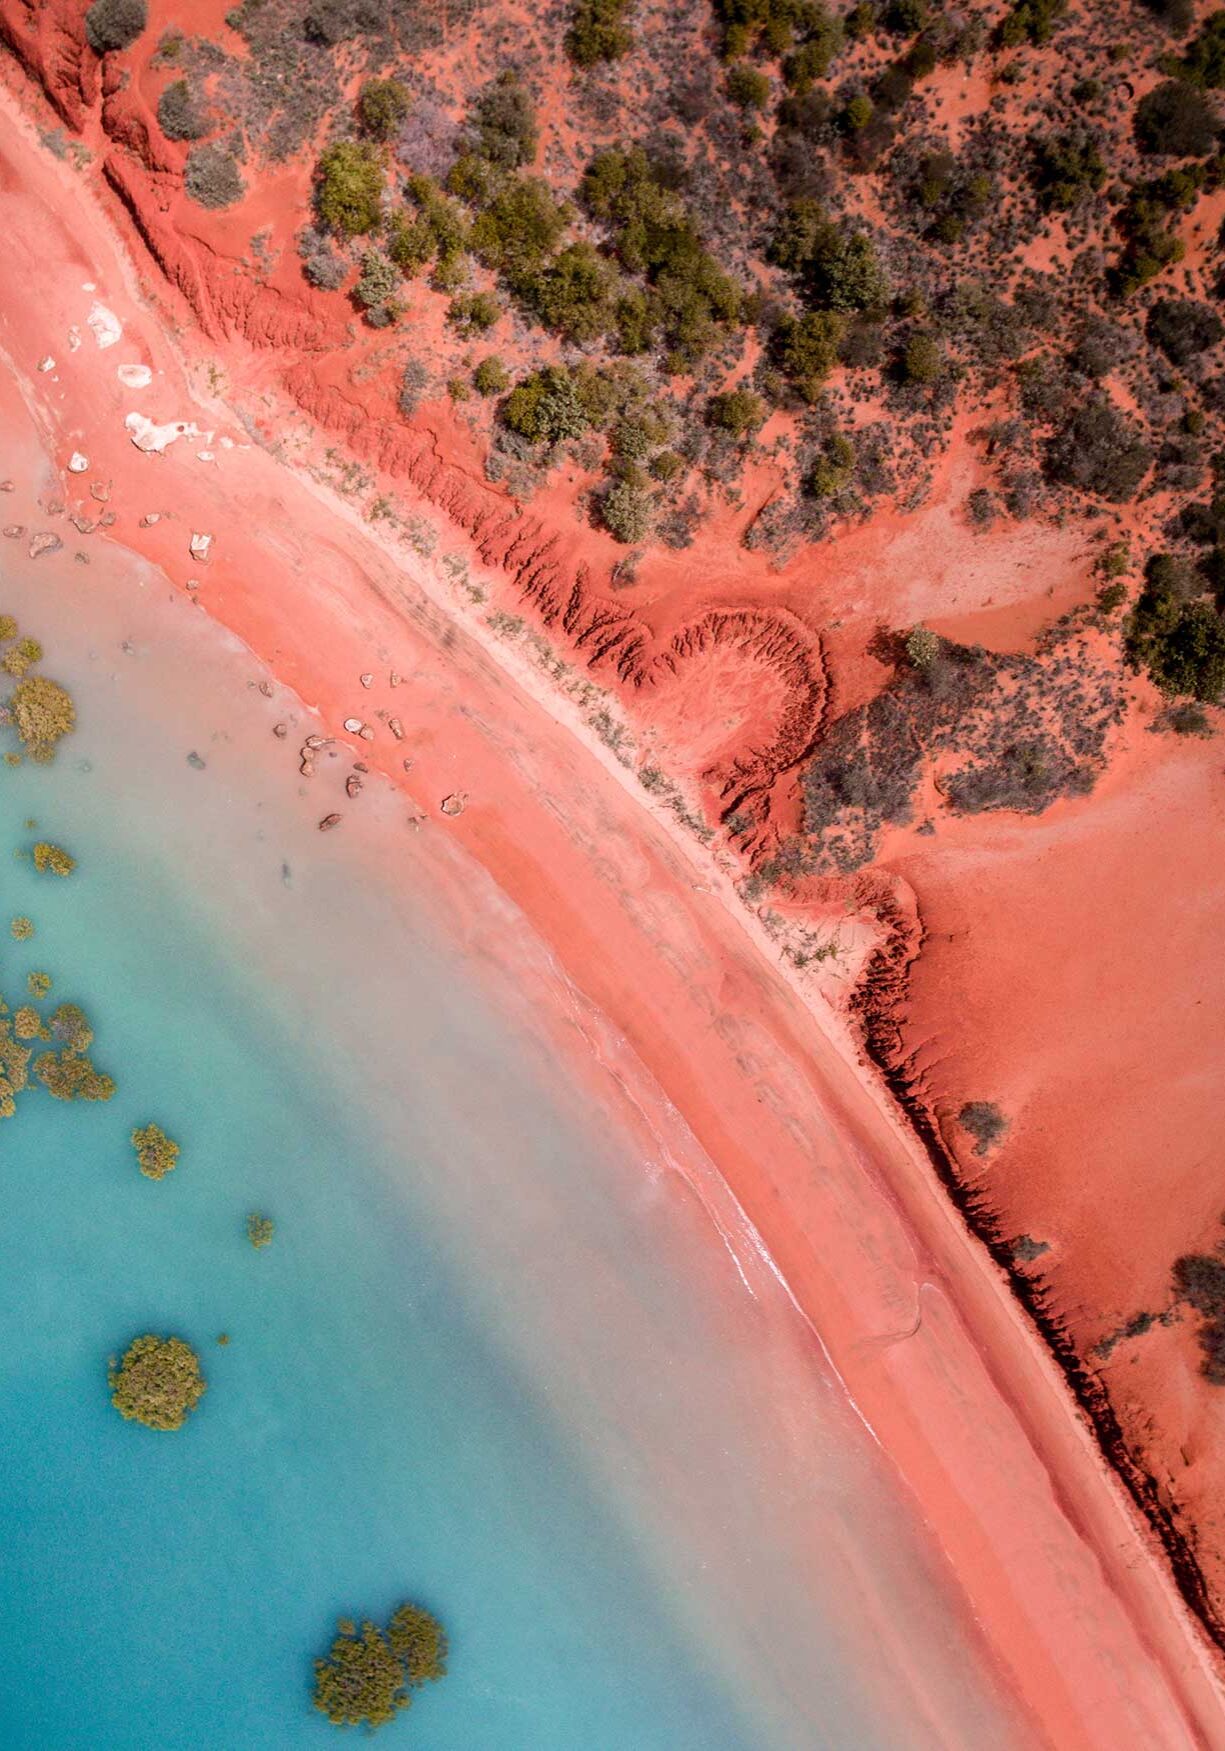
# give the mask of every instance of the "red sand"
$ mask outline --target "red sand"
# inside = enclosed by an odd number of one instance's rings
[[[91,458],[86,474],[63,477],[70,506],[85,481],[110,480],[115,539],[159,564],[176,586],[198,576],[200,601],[337,730],[350,713],[377,723],[376,741],[360,750],[429,818],[422,831],[455,833],[534,923],[578,987],[606,1015],[689,1124],[752,1220],[954,1570],[995,1669],[1011,1687],[1037,1741],[1065,1747],[1225,1745],[1225,1720],[1215,1662],[1179,1601],[1151,1539],[1107,1468],[1043,1346],[934,1183],[930,1169],[833,1026],[786,986],[729,904],[725,880],[640,800],[604,748],[557,721],[527,667],[515,677],[448,612],[437,572],[395,562],[344,507],[301,481],[261,448],[227,450],[181,439],[164,460],[139,454],[122,429],[127,411],[218,425],[197,403],[107,224],[71,171],[40,151],[10,108],[0,122],[0,164],[8,225],[0,273],[0,337],[46,442],[64,464],[74,448]],[[89,309],[88,280],[126,327],[122,343],[99,352],[88,331],[74,354],[66,337]],[[151,390],[121,390],[114,368],[143,359],[159,373]],[[192,530],[217,536],[212,562],[200,567],[186,552]],[[303,807],[320,815],[344,803],[308,787]],[[470,799],[462,816],[442,818],[438,802],[458,790]],[[409,732],[399,745],[373,715],[395,711]],[[47,523],[86,551],[95,540],[48,515]],[[147,530],[137,520],[149,511],[174,512]],[[59,368],[39,375],[36,361],[50,351]]]

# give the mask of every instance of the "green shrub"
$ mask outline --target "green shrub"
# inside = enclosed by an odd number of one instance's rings
[[[189,197],[198,204],[209,209],[221,209],[232,205],[243,197],[245,190],[236,159],[219,145],[201,145],[192,149],[187,158],[184,176],[184,188]]]
[[[770,82],[764,73],[744,62],[736,62],[729,69],[726,80],[727,95],[733,104],[745,110],[763,111],[770,103]]]
[[[907,635],[905,641],[906,655],[914,668],[921,671],[930,670],[940,654],[943,642],[939,636],[926,626],[920,623],[914,626]]]
[[[1151,561],[1146,570],[1146,585],[1125,626],[1125,652],[1133,668],[1146,670],[1159,689],[1168,695],[1189,697],[1205,703],[1218,703],[1225,688],[1225,623],[1214,604],[1201,596],[1186,597],[1186,586],[1173,566],[1157,566]],[[1154,559],[1168,559],[1172,556],[1157,555]]]
[[[167,138],[178,141],[196,141],[208,132],[209,123],[207,114],[192,91],[186,79],[179,79],[166,87],[159,97],[157,111],[159,125]]]
[[[768,410],[762,398],[752,391],[741,388],[713,395],[708,403],[707,412],[708,423],[718,429],[726,430],[739,439],[760,428],[767,416]]]
[[[1004,47],[1015,47],[1027,42],[1035,46],[1042,46],[1051,39],[1056,24],[1067,14],[1067,0],[1017,0],[999,27],[998,39]]]
[[[99,55],[129,47],[145,29],[147,22],[147,8],[145,0],[95,0],[85,14],[85,33],[90,46]]]
[[[1047,447],[1047,473],[1057,482],[1103,498],[1112,503],[1123,503],[1133,498],[1153,459],[1136,424],[1100,394],[1083,399]]]
[[[783,76],[789,90],[798,96],[806,94],[817,80],[822,79],[844,44],[845,32],[843,21],[831,15],[821,4],[813,4],[806,9],[808,36],[801,46],[783,60]]]
[[[74,729],[76,720],[74,703],[69,692],[58,683],[44,676],[28,676],[18,682],[8,704],[24,750],[35,760],[43,764],[53,758],[58,743]]]
[[[630,50],[633,40],[627,21],[633,0],[577,0],[572,13],[570,26],[565,39],[566,52],[576,65],[587,68],[599,63],[617,60]]]
[[[593,340],[613,325],[616,278],[612,267],[586,240],[568,245],[555,257],[529,273],[519,272],[513,282],[523,302],[545,327],[578,344]]]
[[[399,129],[409,112],[410,100],[406,88],[396,79],[370,79],[363,84],[358,101],[358,112],[363,128],[374,138],[381,141],[389,140]]]
[[[514,170],[530,164],[535,156],[538,140],[534,108],[530,95],[518,72],[509,68],[503,70],[480,94],[473,105],[472,122],[477,152],[492,164],[507,170]]]
[[[581,436],[591,423],[581,403],[572,374],[564,366],[545,366],[512,390],[502,410],[503,421],[513,431],[533,443],[554,443]]]
[[[474,250],[487,265],[505,273],[512,285],[539,270],[564,233],[569,218],[567,208],[556,200],[544,179],[525,177],[510,178],[472,225],[471,239]]]
[[[928,21],[930,14],[928,0],[890,0],[883,15],[883,22],[888,29],[898,35],[911,36],[922,30]]]
[[[384,183],[383,158],[372,144],[341,140],[322,152],[316,170],[315,206],[321,222],[331,231],[346,237],[368,234],[376,230],[381,222],[381,206]]]
[[[113,1357],[107,1373],[113,1404],[125,1419],[137,1421],[154,1430],[169,1431],[180,1429],[207,1389],[196,1354],[186,1342],[176,1337],[162,1338],[150,1334],[134,1339],[117,1367]]]
[[[852,442],[844,433],[834,433],[828,440],[822,453],[818,455],[810,472],[808,484],[810,492],[819,500],[835,497],[849,486],[854,476],[855,452]]]
[[[1146,322],[1146,334],[1151,343],[1158,347],[1176,366],[1185,367],[1219,344],[1225,331],[1220,319],[1210,306],[1188,299],[1160,299],[1151,306]]]
[[[812,305],[844,314],[884,309],[889,297],[889,283],[870,237],[858,232],[846,232],[829,220],[816,202],[800,199],[786,209],[772,245],[772,255],[779,265],[798,276]]]
[[[479,362],[473,373],[473,384],[479,394],[485,397],[497,396],[505,392],[509,384],[509,376],[503,363],[495,354]]]
[[[484,333],[496,323],[501,314],[501,308],[495,296],[489,292],[478,292],[455,298],[452,302],[447,314],[447,320],[465,338]]]
[[[1139,101],[1134,114],[1134,133],[1141,150],[1147,153],[1178,157],[1199,157],[1213,150],[1219,123],[1214,106],[1198,89],[1178,80],[1172,80],[1159,85]]]
[[[936,382],[943,376],[945,369],[945,360],[937,341],[930,333],[920,331],[911,335],[906,342],[901,359],[901,369],[903,381],[909,384],[925,386]]]
[[[1207,16],[1199,33],[1190,45],[1179,69],[1181,76],[1192,84],[1202,87],[1219,88],[1225,85],[1225,10],[1217,10]]]
[[[599,511],[604,527],[620,542],[627,545],[635,544],[647,539],[653,525],[654,511],[650,495],[631,480],[615,479],[604,492],[599,502]]]
[[[140,1171],[144,1176],[156,1180],[161,1179],[175,1169],[180,1151],[180,1146],[163,1132],[157,1124],[150,1123],[144,1127],[134,1129],[131,1135],[131,1142],[136,1152]]]
[[[1035,143],[1036,179],[1046,205],[1060,210],[1070,209],[1085,193],[1098,192],[1106,185],[1107,167],[1096,138],[1083,129],[1064,133]]]
[[[435,262],[434,283],[444,285],[461,270],[464,255],[472,241],[465,216],[457,204],[447,196],[433,179],[424,175],[414,175],[408,180],[407,189],[419,210],[411,221],[405,213],[397,213],[389,223],[387,251],[391,259],[407,274],[411,275],[431,260]]]
[[[363,309],[370,311],[391,308],[401,279],[396,266],[378,250],[371,249],[364,252],[361,258],[361,271],[352,296]]]
[[[814,404],[819,397],[823,382],[838,362],[839,349],[845,335],[846,319],[832,311],[812,311],[797,318],[787,317],[780,326],[775,339],[775,351],[778,362],[803,400]]]
[[[870,98],[866,94],[860,93],[850,99],[843,113],[844,126],[852,133],[858,132],[867,127],[873,118],[874,108]]]

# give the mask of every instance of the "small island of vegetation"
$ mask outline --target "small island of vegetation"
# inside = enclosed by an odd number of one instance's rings
[[[142,1128],[138,1127],[131,1134],[131,1141],[136,1151],[141,1173],[150,1179],[160,1180],[175,1168],[180,1151],[178,1143],[169,1138],[157,1124],[151,1123]]]
[[[125,1419],[137,1421],[154,1430],[179,1430],[206,1390],[195,1351],[183,1339],[146,1334],[133,1341],[117,1367],[113,1357],[107,1370],[113,1405]]]
[[[359,1630],[352,1620],[341,1620],[328,1656],[315,1662],[314,1706],[335,1725],[366,1725],[370,1731],[391,1721],[412,1702],[412,1691],[447,1674],[448,1643],[445,1631],[433,1615],[417,1604],[405,1603],[391,1617],[386,1632],[367,1619]]]

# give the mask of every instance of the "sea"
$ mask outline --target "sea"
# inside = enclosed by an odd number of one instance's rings
[[[319,724],[236,640],[122,548],[86,567],[65,550],[0,573],[0,605],[45,646],[42,668],[74,693],[79,725],[51,766],[0,767],[0,990],[14,1007],[36,971],[91,1018],[95,1061],[118,1085],[108,1104],[62,1103],[32,1087],[0,1128],[0,1604],[6,1647],[0,1726],[3,1751],[246,1751],[324,1747],[339,1734],[311,1705],[312,1671],[343,1617],[382,1623],[406,1599],[433,1610],[449,1634],[449,1670],[378,1736],[423,1751],[769,1751],[1023,1744],[907,1493],[729,1198],[696,1196],[675,1155],[698,1148],[658,1090],[482,867],[458,848],[432,798],[420,812],[371,776],[358,803],[333,802],[345,764],[302,778],[296,749]],[[109,1402],[108,1361],[144,1332],[183,1337],[198,1351],[208,1390],[183,1429],[160,1433],[123,1420]],[[129,1133],[153,1121],[182,1145],[177,1168],[158,1183],[138,1173]],[[46,837],[78,859],[67,880],[35,870],[28,851]],[[273,1243],[256,1251],[245,1234],[252,1211],[275,1222]],[[33,939],[11,941],[8,920],[32,918]],[[324,806],[344,812],[339,829],[319,833]]]

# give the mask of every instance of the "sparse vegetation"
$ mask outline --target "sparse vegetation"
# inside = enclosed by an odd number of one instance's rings
[[[578,67],[589,68],[603,62],[615,61],[628,52],[633,40],[629,24],[633,0],[576,0],[566,40],[566,51]]]
[[[197,141],[210,130],[207,112],[185,78],[173,82],[164,89],[158,101],[157,112],[159,124],[167,138],[179,141]]]
[[[210,209],[221,209],[233,205],[243,197],[245,189],[236,158],[222,146],[206,144],[196,147],[189,153],[184,175],[184,186],[187,193],[197,204]]]
[[[326,228],[343,237],[366,235],[378,229],[381,222],[384,168],[376,148],[364,142],[341,141],[323,151],[317,167],[315,202],[320,221]]]
[[[410,100],[406,88],[394,78],[367,80],[362,86],[358,102],[358,113],[364,131],[377,141],[388,141],[396,134],[409,112]]]
[[[997,1144],[1008,1129],[1007,1121],[995,1102],[972,1101],[964,1104],[958,1114],[958,1123],[976,1140],[974,1151],[976,1155],[985,1155]]]
[[[100,55],[130,47],[147,26],[147,11],[146,0],[95,0],[85,13],[85,29],[87,40],[95,52]]]

